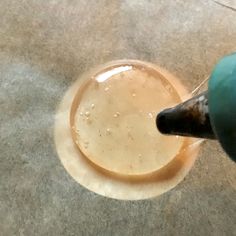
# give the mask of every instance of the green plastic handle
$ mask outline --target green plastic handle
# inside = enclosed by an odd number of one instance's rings
[[[230,157],[230,158],[236,162],[236,52],[221,59],[215,67],[210,77],[208,87],[209,109],[209,113],[211,124],[216,135],[223,148]]]

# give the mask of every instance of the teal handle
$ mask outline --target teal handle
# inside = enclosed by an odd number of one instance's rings
[[[236,52],[221,59],[215,67],[210,77],[208,86],[209,110],[209,115],[213,130],[217,137],[223,148],[230,157],[230,158],[236,162]]]

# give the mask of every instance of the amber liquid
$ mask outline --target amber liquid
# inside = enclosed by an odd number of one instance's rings
[[[157,130],[155,122],[156,116],[159,111],[165,108],[180,102],[180,97],[172,86],[159,72],[152,68],[144,65],[131,64],[108,67],[92,77],[87,79],[80,88],[73,103],[74,109],[72,120],[72,124],[74,135],[74,140],[78,147],[85,157],[99,167],[118,174],[127,175],[140,175],[149,173],[160,169],[170,162],[179,152],[183,143],[183,138],[161,135]]]

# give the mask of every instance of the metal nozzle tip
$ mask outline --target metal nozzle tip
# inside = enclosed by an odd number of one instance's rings
[[[163,134],[175,135],[196,137],[203,138],[215,139],[215,135],[212,129],[209,117],[208,110],[208,101],[207,94],[205,91],[204,93],[192,98],[191,99],[180,104],[173,108],[169,108],[162,111],[157,115],[156,121],[156,125],[159,131]]]
[[[157,116],[156,121],[156,125],[159,131],[163,134],[170,134],[171,132],[171,128],[168,124],[167,117],[166,118],[166,113],[167,112],[164,111],[160,112]]]

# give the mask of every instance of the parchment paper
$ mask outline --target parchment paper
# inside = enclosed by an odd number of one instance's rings
[[[88,0],[47,0],[0,0],[0,173],[0,235],[177,235],[233,235],[236,230],[236,166],[224,153],[216,142],[207,141],[194,167],[184,181],[174,189],[158,198],[142,201],[118,201],[102,197],[83,188],[69,176],[61,164],[56,152],[53,138],[54,116],[58,105],[68,87],[84,72],[94,66],[111,60],[128,58],[149,61],[165,68],[180,78],[190,90],[200,83],[209,73],[219,57],[236,50],[236,13],[209,0],[172,1],[168,0]]]

